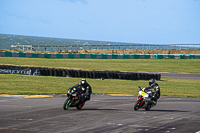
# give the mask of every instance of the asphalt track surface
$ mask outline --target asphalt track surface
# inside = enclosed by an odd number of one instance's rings
[[[149,111],[142,109],[134,111],[133,107],[136,100],[136,96],[122,96],[100,95],[92,95],[91,100],[86,103],[82,110],[78,110],[72,107],[67,110],[63,110],[62,106],[66,98],[66,95],[58,95],[53,97],[41,98],[14,97],[14,96],[9,97],[0,95],[0,133],[30,133],[34,132],[43,133],[70,133],[74,132],[81,133],[135,133],[133,132],[142,133],[200,133],[200,98],[192,98],[170,97],[161,97],[158,102],[158,104]]]
[[[164,78],[171,78],[186,79],[200,79],[200,73],[178,73],[173,72],[169,73],[158,73],[161,74],[161,79]],[[155,71],[154,73],[156,73]]]

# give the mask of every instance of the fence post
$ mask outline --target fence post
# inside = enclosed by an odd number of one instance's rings
[[[45,53],[46,51],[46,44],[45,46]]]
[[[71,52],[72,50],[72,44],[71,46]]]
[[[181,49],[181,43],[180,45],[180,51]]]
[[[39,50],[39,44],[38,46],[38,52]]]
[[[120,49],[120,44],[119,46],[119,51]]]
[[[150,43],[149,45],[149,51],[150,49]]]
[[[114,49],[114,44],[113,46],[113,51]]]
[[[144,49],[144,43],[143,45],[143,51]]]
[[[59,50],[59,44],[58,46],[58,52]]]

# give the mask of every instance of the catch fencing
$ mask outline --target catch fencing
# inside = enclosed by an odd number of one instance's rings
[[[61,52],[75,51],[84,50],[144,50],[161,49],[181,49],[200,49],[200,44],[140,44],[122,45],[111,45],[107,44],[109,45],[56,45],[58,46],[54,45],[14,45],[15,49],[19,50],[28,51],[37,51],[52,52],[56,51]]]

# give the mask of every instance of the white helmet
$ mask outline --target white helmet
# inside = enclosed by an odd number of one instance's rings
[[[87,82],[86,83],[86,79],[82,79],[80,83],[81,86],[85,86]]]

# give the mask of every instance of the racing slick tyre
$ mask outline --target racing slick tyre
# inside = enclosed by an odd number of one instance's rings
[[[67,98],[64,103],[63,105],[63,109],[66,110],[70,107],[71,99],[72,98]]]
[[[86,102],[83,102],[79,104],[75,107],[79,110],[81,110],[85,103]]]
[[[145,107],[145,111],[146,109],[147,111],[151,109],[151,105],[149,104]]]
[[[137,100],[137,101],[134,106],[134,110],[137,111],[140,107],[141,100]]]

